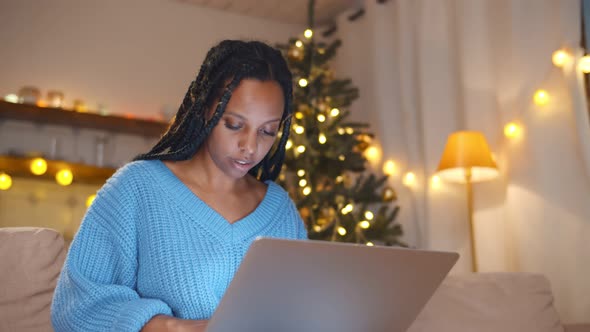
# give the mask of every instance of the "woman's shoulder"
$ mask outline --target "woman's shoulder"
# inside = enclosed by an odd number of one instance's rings
[[[147,178],[151,174],[157,173],[161,167],[161,162],[158,160],[139,160],[130,162],[117,169],[115,173],[107,180],[106,185],[112,186],[127,185],[132,183],[137,184],[145,183]]]

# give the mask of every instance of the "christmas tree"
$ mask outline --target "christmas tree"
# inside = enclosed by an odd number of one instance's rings
[[[310,239],[385,245],[404,245],[399,239],[402,233],[401,226],[394,220],[400,208],[395,204],[397,194],[387,183],[387,176],[377,176],[366,170],[367,162],[365,155],[374,137],[367,124],[347,120],[350,114],[347,109],[360,93],[350,79],[335,79],[330,63],[341,43],[340,39],[329,42],[316,42],[313,33],[314,0],[310,0],[309,8],[309,27],[301,38],[291,38],[288,43],[277,46],[282,50],[292,72],[294,81],[294,114],[283,171],[278,182],[287,189],[296,203],[299,211],[307,226]]]

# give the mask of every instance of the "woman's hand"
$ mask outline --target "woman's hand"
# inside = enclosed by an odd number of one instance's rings
[[[164,315],[156,315],[142,328],[141,332],[204,332],[207,326],[208,320],[188,320],[176,318]]]

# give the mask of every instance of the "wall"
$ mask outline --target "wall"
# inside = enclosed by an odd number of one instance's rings
[[[480,130],[485,134],[500,166],[501,178],[491,182],[476,184],[474,188],[474,216],[477,257],[481,271],[522,271],[544,273],[552,283],[558,310],[565,322],[587,321],[590,310],[590,298],[579,294],[590,294],[590,267],[584,263],[590,261],[590,231],[590,186],[582,158],[582,146],[577,134],[571,91],[561,70],[551,64],[552,51],[564,46],[577,47],[580,36],[580,1],[524,0],[479,0],[459,1],[397,0],[382,4],[366,1],[366,15],[351,23],[344,14],[338,21],[338,31],[343,43],[336,65],[340,76],[350,76],[360,89],[362,98],[352,107],[358,119],[370,119],[383,150],[384,159],[395,159],[401,172],[391,180],[400,195],[402,212],[399,218],[406,231],[407,241],[419,247],[460,252],[461,258],[452,272],[459,273],[470,271],[470,258],[465,186],[445,183],[439,188],[431,187],[429,180],[436,170],[448,133],[462,129]],[[510,140],[503,136],[503,125],[515,119],[525,128],[520,139]],[[545,88],[551,95],[551,103],[541,108],[533,104],[532,95],[537,88]],[[401,175],[407,171],[416,172],[418,180],[412,187],[402,186]]]
[[[69,104],[75,99],[82,99],[93,109],[97,109],[99,103],[114,113],[129,113],[146,116],[154,116],[162,109],[177,108],[190,82],[195,76],[208,49],[222,39],[235,38],[260,39],[270,42],[284,42],[290,37],[301,33],[304,27],[292,24],[284,24],[202,8],[171,0],[109,0],[91,1],[59,0],[46,1],[24,0],[0,2],[0,71],[0,96],[15,92],[24,85],[38,86],[45,94],[50,88],[63,91]]]

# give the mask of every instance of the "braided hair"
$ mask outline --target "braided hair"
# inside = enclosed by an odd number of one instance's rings
[[[171,125],[161,138],[149,152],[135,157],[134,160],[170,160],[177,161],[191,159],[202,145],[212,130],[218,123],[234,90],[243,79],[254,79],[262,81],[272,80],[278,83],[283,91],[285,103],[279,133],[280,139],[270,150],[260,163],[253,167],[249,173],[261,181],[275,180],[279,174],[285,157],[285,146],[289,135],[292,111],[292,76],[280,51],[273,48],[264,43],[257,41],[224,40],[209,50],[196,78],[190,85]],[[208,111],[216,100],[219,101],[213,114],[208,120]]]

